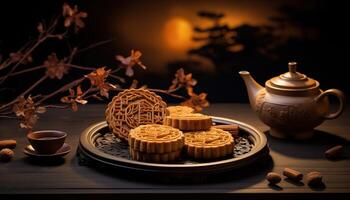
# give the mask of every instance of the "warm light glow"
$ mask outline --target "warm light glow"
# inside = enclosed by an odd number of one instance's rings
[[[173,49],[178,50],[184,50],[188,48],[190,46],[192,37],[192,26],[186,19],[175,17],[177,18],[172,18],[166,22],[163,31],[164,29],[164,37],[166,46]]]

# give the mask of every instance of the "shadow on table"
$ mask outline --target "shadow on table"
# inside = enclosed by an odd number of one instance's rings
[[[268,187],[273,190],[277,191],[281,191],[284,189],[282,187],[276,184],[268,184]]]
[[[87,167],[95,172],[105,176],[112,177],[119,179],[125,179],[128,181],[134,181],[146,183],[153,183],[180,184],[199,184],[222,183],[229,182],[238,184],[240,188],[245,188],[257,183],[264,179],[266,174],[273,169],[274,164],[272,158],[268,155],[247,166],[231,171],[225,172],[218,174],[211,173],[211,174],[197,174],[192,175],[170,174],[155,172],[151,173],[141,172],[137,172],[133,170],[128,171],[128,170],[116,168],[112,168],[98,164],[94,165],[95,164],[90,163],[86,166],[80,166],[83,167]],[[87,174],[77,169],[77,172],[84,176]]]
[[[270,149],[279,153],[287,155],[293,157],[311,159],[319,159],[324,158],[325,151],[332,147],[336,145],[343,145],[345,149],[350,148],[350,141],[344,138],[335,135],[331,133],[319,130],[315,130],[315,134],[313,138],[303,141],[298,141],[289,139],[281,139],[275,138],[269,135],[268,131],[265,132],[268,138]],[[342,155],[344,156],[338,160],[348,159],[350,156],[348,155]],[[343,151],[347,153],[347,150]]]
[[[310,189],[314,191],[324,191],[326,188],[326,186],[323,182],[317,185],[312,185],[310,186],[309,184]]]
[[[61,157],[57,158],[41,158],[29,157],[25,157],[24,156],[23,161],[30,165],[40,166],[44,167],[51,166],[59,166],[64,164],[65,163],[65,159]]]

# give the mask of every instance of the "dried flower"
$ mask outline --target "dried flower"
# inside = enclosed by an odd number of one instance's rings
[[[100,67],[102,68],[99,68],[87,75],[86,76],[90,81],[92,86],[93,86],[97,87],[100,91],[100,95],[105,97],[108,98],[109,98],[109,93],[108,93],[110,89],[116,88],[116,86],[106,82],[106,78],[107,78],[111,70],[105,70],[105,67]]]
[[[187,92],[190,97],[191,98],[181,103],[181,105],[188,106],[194,108],[197,112],[201,112],[203,108],[205,108],[209,106],[209,102],[206,100],[207,94],[208,93],[195,94],[192,87],[191,87],[187,89]]]
[[[19,62],[23,57],[24,55],[20,52],[13,52],[15,53],[10,53],[10,61],[13,63]],[[30,54],[29,56],[27,56],[24,60],[23,59],[21,63],[23,64],[27,64],[32,62],[33,60]]]
[[[22,53],[18,52],[14,53],[10,53],[10,56],[11,62],[19,62],[23,55]]]
[[[36,106],[33,100],[30,95],[26,100],[22,95],[18,100],[17,103],[15,103],[13,107],[13,111],[20,120],[21,122],[19,127],[31,130],[32,130],[38,119],[39,118],[37,114],[40,113],[40,114],[46,112],[46,108],[41,106]]]
[[[82,18],[85,18],[89,15],[85,12],[79,12],[78,9],[77,5],[74,6],[74,9],[71,8],[69,4],[65,3],[63,5],[63,16],[65,17],[64,24],[65,27],[70,27],[73,23],[75,26],[75,32],[78,32],[80,28],[84,28],[85,27],[85,23],[83,22]]]
[[[51,53],[53,54],[49,55],[47,60],[45,62],[44,60],[44,65],[46,68],[46,74],[52,79],[56,78],[58,79],[62,79],[63,75],[68,73],[69,68],[65,64],[63,60],[59,60],[56,54],[55,53]]]
[[[101,101],[104,100],[99,96],[96,94],[94,94],[90,96],[93,98]]]
[[[83,96],[83,93],[80,85],[76,88],[76,92],[72,89],[70,87],[69,91],[69,95],[67,96],[62,97],[61,100],[62,103],[70,104],[71,107],[74,112],[78,110],[78,105],[77,103],[84,105],[84,104],[88,103],[88,101],[83,99],[82,94]]]
[[[128,58],[127,56],[126,58],[120,55],[117,55],[115,59],[121,62],[121,66],[125,68],[126,69],[125,74],[130,77],[134,75],[133,67],[136,65],[140,66],[141,68],[146,69],[146,66],[142,64],[141,60],[140,62],[140,58],[142,55],[143,54],[139,51],[137,51],[131,50],[131,54]]]
[[[41,22],[37,25],[37,29],[40,34],[44,33],[44,27],[42,23]]]
[[[193,79],[192,77],[192,73],[186,74],[185,73],[183,68],[179,68],[181,69],[178,69],[175,75],[175,79],[173,79],[172,84],[169,88],[169,90],[173,90],[177,88],[182,87],[191,88],[197,84],[197,80]]]
[[[133,80],[129,88],[130,89],[136,89],[138,85],[139,81],[138,83],[138,80],[134,79]]]
[[[147,85],[143,85],[140,87],[138,87],[138,85],[139,81],[135,79],[134,78],[129,88],[130,89],[138,89],[136,88],[141,89],[147,89],[148,86]]]

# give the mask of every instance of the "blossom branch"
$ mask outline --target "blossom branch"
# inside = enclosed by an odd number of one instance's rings
[[[96,70],[96,68],[90,67],[86,67],[73,64],[66,64],[66,66],[73,68],[84,70],[87,70],[92,71]]]
[[[29,72],[35,71],[36,70],[45,68],[45,66],[41,65],[33,67],[27,69],[16,72],[13,73],[8,75],[10,78],[10,76],[14,76]],[[4,76],[5,77],[0,77],[0,80],[4,79],[6,77]]]
[[[2,115],[0,115],[0,118],[15,119],[18,117],[14,116]]]
[[[26,52],[22,57],[11,69],[3,78],[0,82],[0,85],[10,76],[23,61],[37,48],[46,38],[44,38],[44,40],[40,39],[38,39],[36,43],[27,51]]]
[[[162,90],[160,89],[154,89],[150,88],[147,90],[152,91],[158,93],[165,94],[173,97],[179,99],[187,99],[183,96],[172,93],[175,91]]]
[[[113,74],[109,74],[109,76],[121,82],[121,83],[125,83],[125,79],[119,76]]]
[[[19,95],[15,99],[8,103],[1,106],[0,105],[0,110],[3,110],[17,102],[17,100],[21,97],[25,96],[26,95],[30,92],[37,86],[42,82],[48,78],[48,76],[46,75],[44,76],[38,80],[31,86]]]
[[[40,23],[37,27],[39,34],[37,39],[26,44],[16,53],[12,53],[8,59],[0,65],[0,71],[11,65],[11,69],[4,76],[0,77],[0,86],[9,77],[39,70],[45,68],[46,72],[43,76],[13,100],[5,104],[0,106],[0,117],[10,117],[14,114],[21,120],[20,127],[32,130],[38,119],[38,114],[44,113],[49,108],[59,108],[64,109],[70,107],[76,112],[78,109],[78,104],[84,104],[88,103],[87,99],[92,98],[103,100],[103,97],[108,98],[110,91],[114,91],[119,92],[125,90],[119,83],[126,83],[125,78],[131,77],[134,75],[134,68],[139,67],[145,70],[146,66],[140,60],[142,53],[136,50],[131,50],[130,55],[126,57],[118,55],[114,58],[120,63],[112,68],[103,67],[97,68],[86,66],[82,66],[72,63],[75,56],[80,53],[115,40],[111,39],[92,44],[84,48],[78,50],[78,47],[71,48],[68,39],[67,42],[70,55],[60,60],[55,53],[51,53],[43,63],[42,65],[16,71],[19,66],[27,61],[31,60],[31,54],[41,44],[51,38],[61,40],[66,37],[73,26],[75,33],[86,25],[82,19],[87,17],[87,13],[79,11],[77,6],[72,7],[65,3],[63,6],[63,14],[54,18],[46,30],[44,24]],[[171,85],[167,90],[151,88],[147,88],[147,90],[161,94],[168,95],[177,99],[185,100],[183,104],[193,107],[198,111],[210,104],[206,99],[207,94],[203,93],[197,94],[193,92],[193,87],[197,84],[196,80],[192,78],[192,73],[186,74],[183,69],[179,69],[176,73]],[[69,73],[69,69],[89,71],[90,73],[70,82],[47,94],[41,94],[31,97],[31,91],[48,78],[61,80],[65,75]],[[61,97],[61,102],[69,105],[42,105],[47,100],[67,91],[69,95]],[[64,33],[55,33],[59,20],[62,15],[65,29]],[[189,99],[182,95],[175,94],[182,89],[186,89]],[[111,78],[118,81],[118,84],[113,84],[106,81]],[[136,88],[139,81],[135,80],[131,87]],[[124,73],[125,77],[119,73]],[[88,85],[86,80],[90,80]],[[145,88],[148,86],[143,86],[140,88]],[[84,92],[82,88],[87,88]],[[12,108],[12,112],[8,111]]]
[[[65,109],[69,107],[70,106],[64,105],[44,105],[46,106],[42,106],[48,109],[49,108],[54,108]]]
[[[99,46],[104,45],[111,42],[115,40],[116,39],[109,39],[107,40],[101,41],[90,45],[77,51],[77,54],[79,54],[91,49],[95,48]]]
[[[79,84],[84,80],[85,80],[85,77],[81,77],[83,78],[80,78],[69,83],[63,86],[57,90],[49,94],[45,95],[39,100],[36,103],[36,105],[40,105],[41,103],[54,96],[60,93],[64,92],[73,87]]]
[[[59,17],[56,17],[55,19],[48,29],[45,32],[42,28],[41,31],[38,27],[40,34],[38,38],[34,44],[29,48],[28,48],[22,56],[20,53],[21,57],[14,65],[10,70],[0,81],[0,85],[20,66],[31,54],[37,47],[48,39],[51,38],[57,38],[59,39],[64,37],[65,34],[66,36],[67,31],[61,34],[53,34],[54,30],[55,31],[58,21]],[[12,64],[12,62],[8,62],[7,66],[5,65],[0,68],[0,70],[3,68],[5,68]]]

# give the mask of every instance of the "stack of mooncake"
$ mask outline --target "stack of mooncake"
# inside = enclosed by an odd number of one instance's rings
[[[195,113],[192,108],[184,106],[173,106],[167,107],[165,102],[159,96],[154,93],[144,89],[129,89],[120,93],[109,103],[105,113],[107,122],[111,131],[120,139],[128,142],[130,154],[133,160],[148,162],[166,163],[175,161],[183,155],[192,158],[206,160],[221,158],[233,154],[234,140],[232,135],[238,131],[238,127],[234,127],[230,129],[226,127],[216,128],[212,126],[212,117],[199,113]]]
[[[203,114],[192,112],[188,107],[182,106],[178,106],[174,107],[167,107],[167,115],[164,119],[164,124],[171,126],[180,130],[184,132],[185,143],[184,146],[184,150],[188,157],[192,157],[196,159],[214,159],[226,156],[232,154],[234,145],[234,140],[231,133],[217,128],[212,127],[212,121],[211,117]]]
[[[131,130],[128,137],[129,150],[132,158],[134,160],[149,162],[158,162],[164,163],[173,161],[180,157],[181,151],[183,147],[184,143],[184,136],[182,132],[178,129],[168,126],[156,124],[150,124],[148,125],[141,125],[136,128]]]

